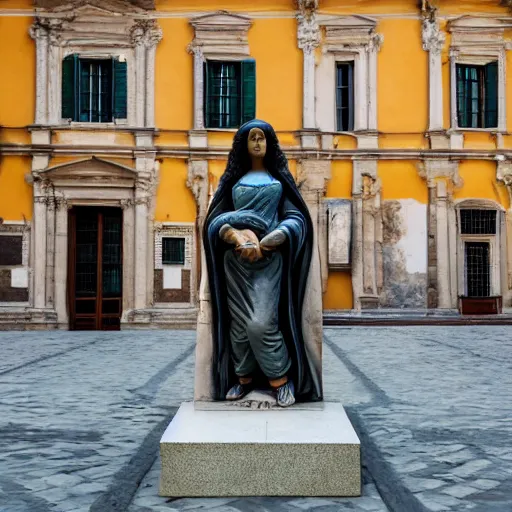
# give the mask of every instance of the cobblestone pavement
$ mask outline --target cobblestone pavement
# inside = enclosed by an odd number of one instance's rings
[[[154,461],[160,433],[180,402],[192,398],[194,331],[125,331],[118,333],[0,332],[0,512],[104,512],[122,510],[138,512],[209,509],[218,512],[301,511],[376,511],[412,512],[439,511],[512,512],[512,340],[510,327],[432,327],[334,328],[325,330],[324,385],[326,400],[342,400],[362,440],[365,484],[362,499],[192,499],[168,500],[157,496],[159,464],[157,460],[137,489],[141,477]]]

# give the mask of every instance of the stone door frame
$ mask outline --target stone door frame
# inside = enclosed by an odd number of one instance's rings
[[[102,206],[123,208],[123,320],[129,310],[145,308],[148,302],[148,277],[147,268],[150,233],[149,211],[150,197],[150,177],[125,165],[103,159],[94,157],[63,164],[32,173],[34,188],[34,206],[32,250],[33,292],[33,308],[44,310],[54,310],[57,315],[58,326],[65,329],[69,327],[68,302],[68,231],[69,209],[75,206]]]

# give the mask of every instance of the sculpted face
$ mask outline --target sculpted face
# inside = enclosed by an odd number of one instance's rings
[[[267,145],[265,136],[263,132],[260,128],[254,128],[250,130],[248,137],[248,143],[247,141],[249,155],[254,158],[263,158],[266,153],[266,149]]]

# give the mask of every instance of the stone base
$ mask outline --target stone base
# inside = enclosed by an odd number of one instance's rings
[[[42,310],[26,307],[0,307],[0,330],[52,330],[62,328],[58,323],[56,311],[52,310]]]
[[[278,496],[325,496],[352,497],[361,495],[360,442],[341,404],[337,403],[325,403],[322,410],[307,410],[292,408],[277,410],[197,410],[191,401],[182,404],[160,441],[162,465],[159,495],[171,497]]]
[[[158,308],[134,310],[128,310],[124,312],[121,321],[121,329],[195,329],[197,322],[197,308],[193,307],[187,308],[170,308]]]

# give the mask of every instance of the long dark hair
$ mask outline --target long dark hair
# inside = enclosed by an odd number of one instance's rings
[[[248,137],[252,128],[260,128],[265,135],[267,148],[263,162],[266,170],[275,178],[285,183],[292,188],[296,188],[296,184],[289,170],[287,160],[283,152],[280,147],[278,139],[272,126],[264,121],[255,119],[243,124],[234,136],[232,148],[229,154],[226,169],[220,180],[215,196],[222,197],[226,188],[229,189],[244,175],[251,169],[251,161],[247,146]],[[216,201],[214,197],[211,207],[215,206]]]

